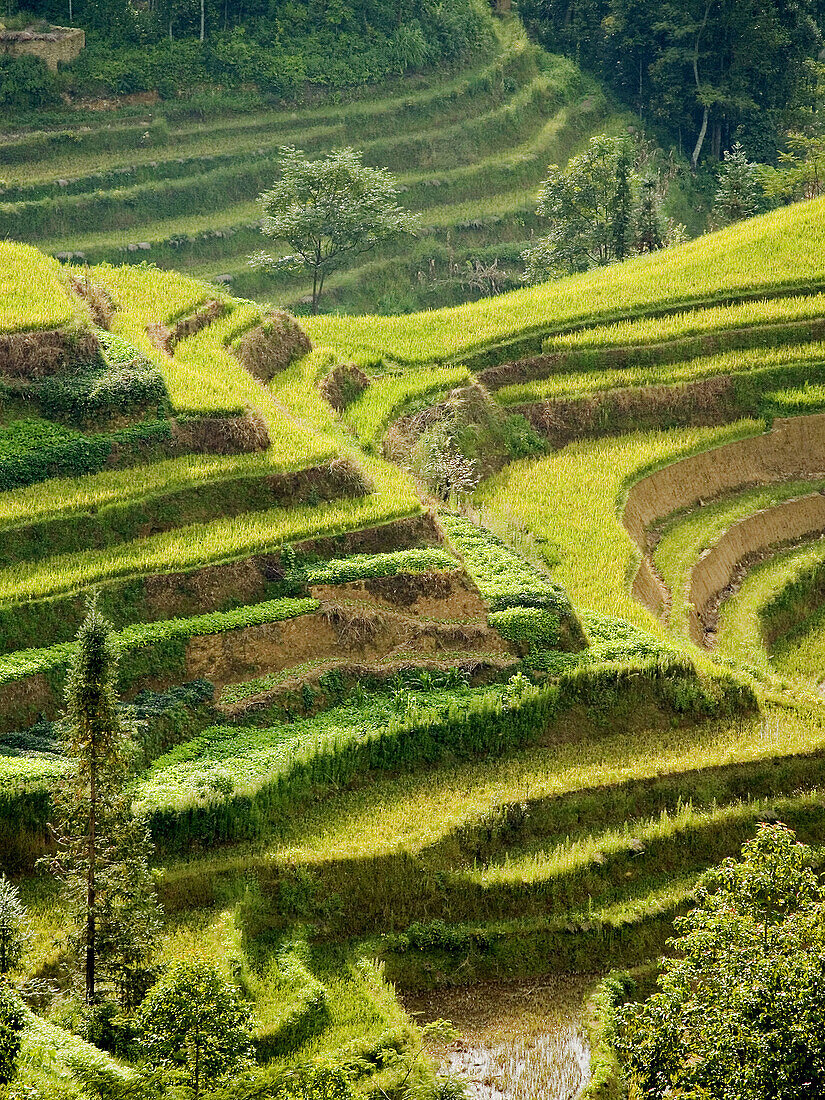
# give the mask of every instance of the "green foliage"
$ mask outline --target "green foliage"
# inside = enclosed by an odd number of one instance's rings
[[[141,1048],[149,1066],[165,1070],[173,1081],[187,1085],[197,1098],[204,1090],[213,1088],[230,1074],[238,1071],[250,1061],[252,1050],[250,1035],[250,1012],[233,987],[210,964],[197,962],[176,963],[149,992],[138,1013],[137,1026],[141,1039]]]
[[[15,1078],[21,1047],[21,1035],[25,1022],[25,1016],[23,1006],[9,984],[4,980],[0,984],[0,1086],[5,1086]]]
[[[351,257],[363,254],[406,233],[414,233],[418,219],[397,204],[397,183],[388,171],[363,165],[363,154],[348,147],[328,154],[324,160],[311,161],[292,145],[280,148],[280,177],[274,187],[259,196],[263,212],[262,233],[273,240],[286,243],[293,252],[277,258],[262,252],[252,258],[256,265],[306,269],[313,276],[312,307],[315,313],[326,277]]]
[[[459,567],[456,559],[446,551],[436,548],[420,548],[372,555],[358,554],[342,559],[335,559],[298,566],[296,572],[310,585],[326,585],[345,584],[365,579],[393,576],[398,574],[450,570]]]
[[[539,607],[513,607],[491,613],[489,617],[489,624],[505,638],[523,647],[528,653],[536,649],[541,650],[555,647],[559,641],[559,616]]]
[[[697,0],[660,7],[654,0],[586,0],[572,9],[562,0],[521,0],[519,11],[529,27],[549,49],[561,50],[579,59],[587,68],[600,74],[627,104],[632,104],[644,121],[661,122],[693,155],[694,167],[705,150],[716,158],[739,137],[763,160],[774,159],[786,121],[810,96],[810,63],[818,53],[821,30],[821,9],[811,0],[789,7],[775,0],[746,3],[735,0],[713,3]]]
[[[92,604],[78,637],[66,684],[65,746],[73,767],[60,783],[54,797],[56,819],[53,829],[58,850],[50,866],[63,887],[66,907],[74,924],[74,942],[83,963],[86,1004],[94,1005],[99,997],[100,969],[113,982],[126,1009],[136,1007],[150,979],[148,964],[158,929],[157,906],[149,866],[151,847],[144,824],[132,815],[126,784],[128,772],[128,743],[119,708],[116,688],[118,655],[111,627]]]
[[[34,56],[11,57],[6,55],[0,55],[0,106],[12,111],[48,107],[59,102],[59,84],[57,78],[47,67],[44,61]]]
[[[18,888],[9,881],[4,874],[0,874],[0,979],[17,966],[20,961],[27,937],[26,920],[26,911],[21,900]]]
[[[756,165],[748,161],[745,150],[739,142],[735,142],[731,150],[726,151],[719,169],[719,182],[713,212],[716,220],[723,226],[755,215],[760,209],[762,192],[759,169]]]
[[[813,868],[813,853],[785,825],[761,825],[756,838],[744,845],[740,861],[728,860],[705,877],[697,908],[676,922],[678,937],[670,942],[678,957],[665,958],[657,992],[645,1002],[625,1006],[617,1012],[615,1045],[629,1082],[645,1097],[661,1098],[676,1086],[698,1094],[788,1098],[821,1090],[825,1081],[823,1007],[825,1002],[821,917],[825,893]]]
[[[632,166],[633,152],[629,136],[610,137],[602,135],[591,138],[586,151],[571,159],[564,170],[553,164],[540,190],[537,213],[550,221],[550,233],[523,253],[527,268],[527,280],[536,282],[563,274],[570,274],[626,258],[631,253],[634,227],[641,208],[640,181]]]
[[[0,492],[18,488],[55,477],[80,476],[100,472],[115,459],[117,465],[127,466],[139,463],[153,454],[171,453],[175,447],[169,420],[148,421],[111,433],[86,435],[74,429],[41,419],[17,420],[0,429]]]

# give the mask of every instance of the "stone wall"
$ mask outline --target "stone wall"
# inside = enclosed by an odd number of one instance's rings
[[[50,70],[57,71],[59,62],[67,63],[76,59],[85,47],[85,32],[79,29],[59,27],[53,27],[50,31],[41,33],[30,30],[16,31],[0,30],[0,53],[15,57],[31,55],[41,58]]]

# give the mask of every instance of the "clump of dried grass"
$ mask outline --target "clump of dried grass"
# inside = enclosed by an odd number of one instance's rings
[[[241,416],[216,418],[208,417],[172,422],[172,437],[181,449],[193,453],[204,453],[228,455],[250,453],[268,449],[271,442],[266,424],[261,417],[253,414],[246,414]]]
[[[275,375],[312,350],[312,345],[307,335],[294,318],[284,311],[273,310],[261,323],[248,331],[235,345],[234,351],[243,366],[255,377],[265,382],[270,381]]]
[[[333,368],[319,384],[319,390],[322,396],[336,411],[341,412],[361,394],[369,385],[369,378],[363,371],[351,364],[340,364]]]

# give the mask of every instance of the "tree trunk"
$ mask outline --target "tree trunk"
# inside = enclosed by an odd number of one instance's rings
[[[96,762],[93,758],[90,773],[90,805],[89,818],[87,888],[85,983],[86,1002],[90,1004],[94,1003],[96,991],[95,965],[96,947],[96,865],[97,771]]]
[[[205,0],[201,0],[200,5],[200,42],[204,42],[205,38]]]
[[[691,167],[695,170],[697,166],[707,131],[708,124],[709,108],[705,106],[703,114],[703,118],[700,130],[694,150],[691,159]]]
[[[697,32],[694,46],[693,67],[694,77],[697,93],[701,92],[701,85],[698,66],[700,41],[708,20],[710,11],[714,0],[707,0],[702,22]],[[694,171],[697,167],[698,161],[705,138],[707,130],[709,110],[707,103],[704,107],[703,118],[699,136],[691,160],[691,166]]]

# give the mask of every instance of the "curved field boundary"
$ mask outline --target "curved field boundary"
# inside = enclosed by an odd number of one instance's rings
[[[801,320],[758,324],[753,326],[719,329],[651,344],[604,346],[585,346],[567,351],[554,351],[535,357],[487,368],[479,373],[479,380],[490,389],[495,390],[528,381],[539,381],[561,372],[601,370],[617,370],[636,367],[677,363],[730,350],[781,346],[785,344],[819,341],[825,338],[825,317]]]
[[[642,478],[630,487],[622,514],[624,526],[644,556],[632,584],[632,595],[658,616],[666,605],[666,594],[648,553],[647,532],[650,527],[668,516],[724,494],[759,484],[814,477],[825,472],[825,414],[776,420],[773,429],[763,435],[747,437],[688,457],[663,467]]]
[[[689,600],[692,605],[689,623],[689,631],[692,641],[704,645],[708,630],[713,628],[713,615],[720,599],[735,583],[741,569],[771,549],[786,544],[805,541],[818,537],[825,532],[825,494],[815,493],[786,501],[773,507],[762,510],[733,525],[717,543],[703,554],[690,573]]]

